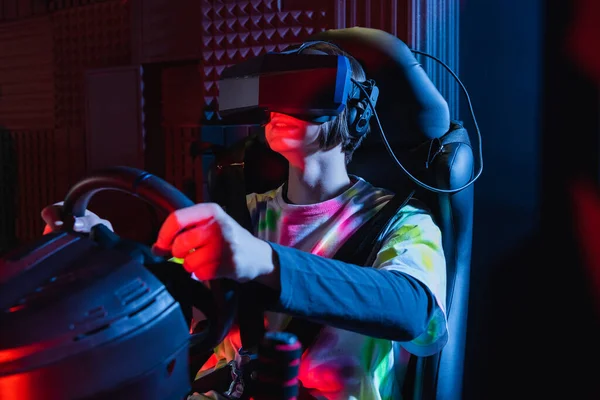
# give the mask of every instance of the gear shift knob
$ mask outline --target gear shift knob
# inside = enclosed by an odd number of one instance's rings
[[[295,335],[285,332],[267,332],[258,349],[257,381],[255,398],[263,400],[276,399],[295,400],[298,395],[298,377],[300,361],[302,353],[302,348],[301,344]]]

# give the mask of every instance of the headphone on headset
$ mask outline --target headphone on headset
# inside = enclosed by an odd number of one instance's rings
[[[370,79],[360,83],[351,77],[352,88],[346,101],[347,115],[347,122],[350,133],[354,139],[359,139],[368,132],[370,120],[374,113],[374,108],[378,99],[379,91],[374,80]],[[308,48],[322,43],[330,45],[337,48],[346,55],[352,57],[339,46],[334,43],[326,41],[310,41],[302,43],[298,48],[296,48],[281,52],[283,54],[300,53]]]
[[[350,133],[356,138],[360,138],[366,134],[368,130],[370,120],[374,113],[373,108],[376,104],[379,92],[374,80],[371,79],[364,82],[358,82],[353,79],[352,80],[355,86],[353,92],[357,93],[348,99],[347,103],[348,125]],[[364,90],[360,90],[357,86],[361,86]]]

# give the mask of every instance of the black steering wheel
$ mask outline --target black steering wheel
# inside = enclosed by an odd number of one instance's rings
[[[97,225],[90,233],[91,238],[105,245],[125,251],[137,258],[164,284],[175,300],[179,302],[185,316],[191,321],[192,307],[199,309],[206,317],[208,322],[202,331],[190,335],[190,356],[209,354],[212,349],[222,341],[232,326],[236,312],[238,291],[236,282],[222,279],[209,281],[210,289],[204,284],[195,280],[180,266],[153,255],[147,246],[120,238],[102,225]],[[62,215],[65,229],[70,230],[75,217],[82,217],[93,195],[102,190],[117,190],[138,197],[167,214],[195,204],[177,189],[165,181],[147,172],[129,167],[113,167],[95,173],[78,182],[68,191],[63,204]]]

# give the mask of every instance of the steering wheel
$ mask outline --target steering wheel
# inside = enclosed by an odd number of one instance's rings
[[[102,225],[97,225],[90,233],[91,238],[106,245],[128,252],[131,256],[135,257],[161,281],[181,307],[186,317],[191,321],[192,307],[196,307],[206,316],[208,323],[202,331],[190,335],[190,352],[191,356],[207,354],[224,339],[233,324],[237,305],[237,284],[233,281],[221,279],[208,282],[210,289],[204,284],[195,280],[180,266],[153,255],[147,246],[122,239]],[[121,166],[107,169],[94,173],[75,184],[67,193],[62,208],[62,217],[64,221],[64,229],[71,230],[75,217],[83,217],[90,200],[96,192],[107,190],[116,190],[138,197],[167,214],[195,204],[177,189],[165,181],[147,172],[134,168]]]

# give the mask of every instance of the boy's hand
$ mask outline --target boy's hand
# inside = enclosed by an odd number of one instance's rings
[[[192,273],[200,280],[205,281],[220,278],[226,278],[241,282],[252,280],[272,273],[274,269],[273,256],[273,250],[269,244],[255,237],[232,218],[218,205],[213,203],[204,203],[178,210],[169,215],[161,228],[156,242],[153,247],[154,254],[165,256],[171,255],[184,260],[183,265],[188,272]]]

